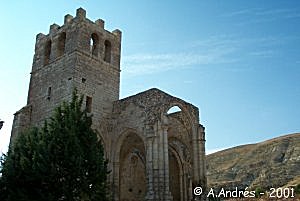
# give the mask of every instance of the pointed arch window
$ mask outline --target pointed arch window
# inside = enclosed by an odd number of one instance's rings
[[[95,33],[94,32],[91,36],[90,41],[90,52],[93,54],[91,55],[98,56],[99,48],[99,38],[97,34]]]
[[[171,114],[183,111],[181,109],[181,108],[175,105],[176,106],[174,106],[170,108],[169,109],[167,112],[168,115]]]

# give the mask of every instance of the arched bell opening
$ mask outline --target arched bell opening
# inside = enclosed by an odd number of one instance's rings
[[[165,109],[164,112],[164,116],[168,118],[167,119],[168,124],[172,124],[170,123],[175,120],[177,123],[175,124],[180,124],[180,125],[186,132],[187,136],[189,136],[190,140],[189,138],[190,142],[192,138],[192,128],[194,124],[193,122],[195,122],[195,119],[193,119],[193,116],[189,107],[178,102],[172,102],[174,103],[170,103]],[[171,126],[173,125],[169,125],[169,128],[173,127]]]
[[[99,48],[99,37],[96,33],[92,33],[90,37],[90,52],[93,54],[91,55],[98,56]]]

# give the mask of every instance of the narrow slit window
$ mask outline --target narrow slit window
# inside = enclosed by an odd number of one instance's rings
[[[92,109],[92,97],[87,96],[86,99],[86,108],[87,112],[89,112],[90,113]]]
[[[50,100],[51,98],[52,88],[50,87],[48,87],[47,94],[47,100]]]

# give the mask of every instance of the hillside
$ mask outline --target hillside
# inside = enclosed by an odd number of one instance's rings
[[[294,185],[300,183],[300,133],[296,133],[276,138],[259,143],[239,146],[214,153],[207,156],[207,168],[208,186],[216,188],[233,188],[237,187],[241,189],[248,187],[261,187],[267,189],[271,187],[279,187],[287,185]]]

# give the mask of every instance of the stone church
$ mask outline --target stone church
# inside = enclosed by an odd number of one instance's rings
[[[158,89],[154,88],[123,99],[119,99],[120,78],[121,31],[117,29],[111,32],[104,29],[104,21],[99,19],[94,22],[86,18],[86,11],[80,7],[76,12],[76,16],[66,15],[62,26],[55,24],[51,25],[48,35],[39,33],[36,38],[35,50],[28,93],[27,105],[15,113],[11,138],[12,143],[17,134],[30,126],[40,126],[52,113],[54,108],[58,106],[63,100],[70,100],[73,91],[76,87],[79,93],[84,95],[85,106],[89,112],[93,114],[93,127],[97,129],[104,146],[106,156],[109,162],[109,183],[111,187],[113,201],[180,201],[199,200],[204,198],[194,196],[193,188],[197,186],[206,187],[205,150],[205,135],[204,128],[199,122],[199,111],[197,107],[178,98],[170,95]],[[178,106],[181,111],[170,113],[170,108]]]

